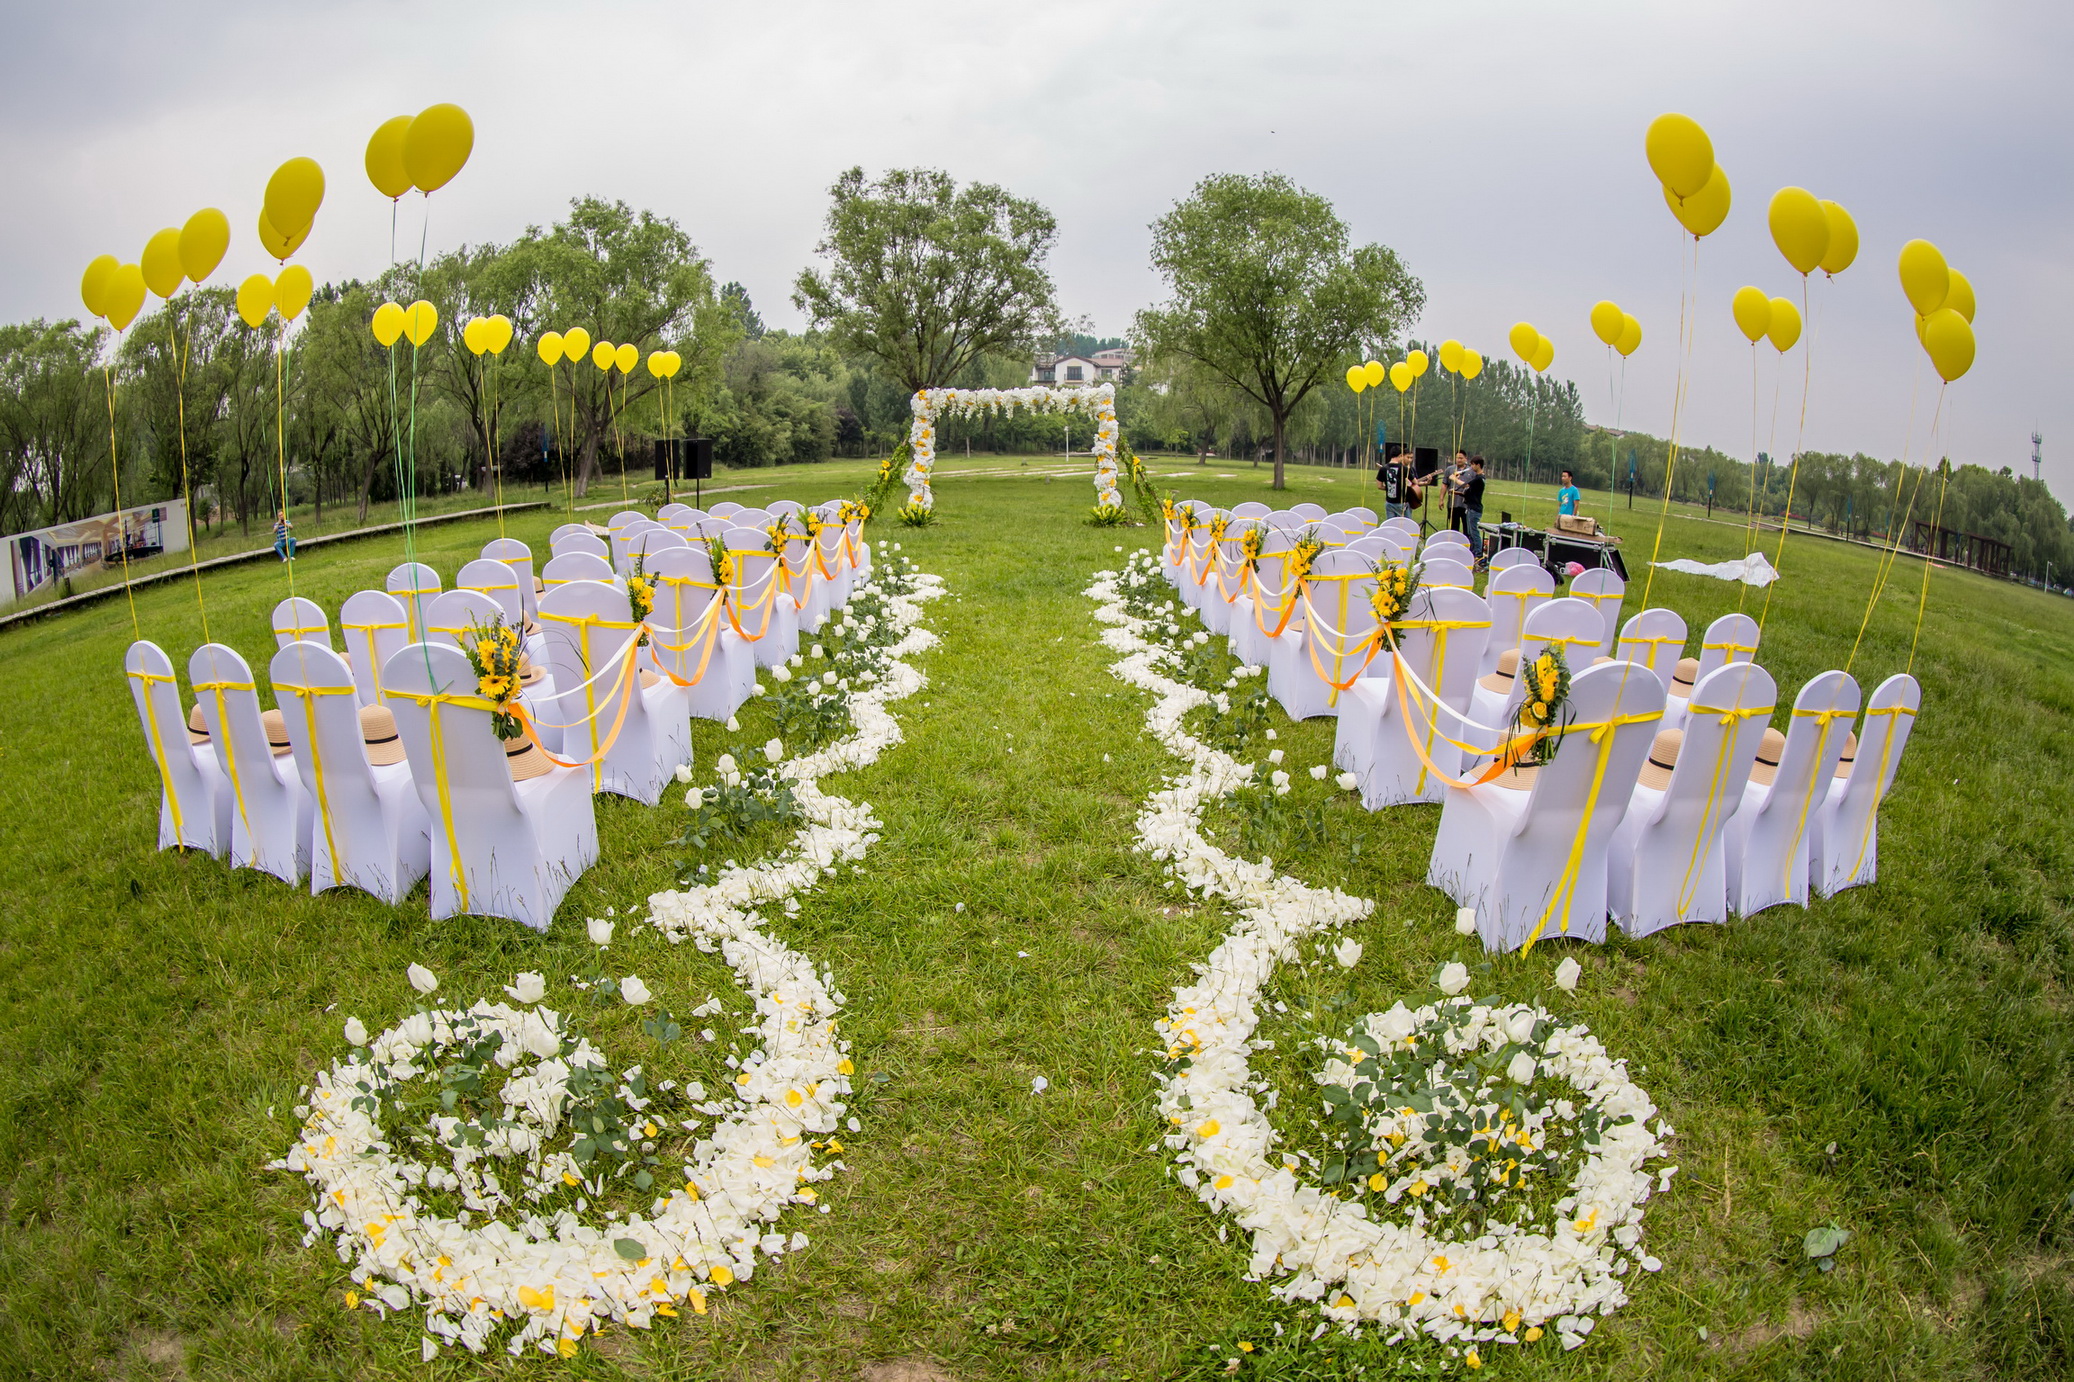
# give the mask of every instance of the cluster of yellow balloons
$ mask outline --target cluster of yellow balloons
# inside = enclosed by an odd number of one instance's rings
[[[264,274],[252,274],[241,283],[236,293],[236,309],[247,326],[257,330],[272,311],[278,310],[284,322],[293,321],[307,306],[313,294],[314,282],[310,271],[302,265],[285,265],[277,278],[270,279]]]
[[[1939,248],[1927,241],[1915,238],[1901,248],[1898,267],[1902,288],[1915,312],[1917,336],[1941,378],[1948,383],[1965,375],[1974,361],[1976,346],[1972,325],[1976,309],[1974,291],[1963,273],[1949,267]]]
[[[681,356],[678,352],[659,350],[650,352],[646,361],[647,367],[652,376],[659,379],[674,378],[681,368]]]
[[[1856,224],[1847,211],[1834,201],[1819,198],[1799,187],[1785,187],[1774,194],[1767,214],[1774,243],[1791,266],[1804,277],[1820,267],[1830,278],[1843,271],[1855,260],[1860,243]]]
[[[1386,367],[1379,362],[1371,359],[1363,363],[1349,366],[1345,375],[1347,386],[1357,395],[1370,387],[1379,387],[1386,379]]]
[[[1733,198],[1728,178],[1716,162],[1712,141],[1699,123],[1680,113],[1666,113],[1652,121],[1645,135],[1645,154],[1649,165],[1661,182],[1666,204],[1680,224],[1697,239],[1712,233],[1725,221]]]
[[[479,357],[485,353],[500,355],[513,338],[513,324],[502,313],[489,316],[472,318],[463,329],[463,342],[471,353]]]
[[[1513,349],[1528,366],[1538,373],[1546,370],[1554,359],[1554,348],[1552,342],[1529,322],[1521,321],[1512,326],[1508,339]]]
[[[1451,338],[1442,342],[1438,352],[1442,368],[1465,379],[1473,379],[1479,375],[1483,366],[1483,358],[1479,352],[1463,345],[1457,340]]]
[[[1361,364],[1349,366],[1345,376],[1348,387],[1357,394],[1387,382],[1400,394],[1409,391],[1417,380],[1427,373],[1431,362],[1424,349],[1412,349],[1403,359],[1385,367],[1381,362],[1371,359]],[[1463,378],[1474,379],[1481,371],[1483,359],[1479,353],[1450,338],[1439,347],[1440,362],[1443,367]]]
[[[1590,313],[1590,323],[1595,335],[1606,345],[1616,350],[1624,357],[1631,356],[1642,342],[1642,328],[1637,318],[1626,312],[1610,300],[1602,300],[1593,306]]]
[[[307,156],[288,159],[277,169],[267,182],[258,223],[258,233],[262,245],[270,255],[284,263],[306,239],[325,194],[325,178],[320,166]]]
[[[96,257],[87,267],[81,281],[81,297],[90,314],[107,320],[116,331],[124,330],[142,310],[147,289],[165,300],[174,296],[188,279],[200,284],[218,267],[227,249],[230,232],[228,218],[219,210],[207,207],[191,216],[181,228],[167,227],[150,236],[138,262],[124,264],[108,253]]]
[[[472,152],[474,133],[471,117],[458,105],[443,102],[428,107],[415,116],[399,115],[379,125],[366,146],[364,165],[371,184],[383,195],[395,200],[415,188],[428,195],[448,183],[463,168]]]
[[[438,325],[438,311],[430,301],[420,299],[405,307],[394,302],[383,303],[373,315],[370,327],[378,343],[386,349],[394,346],[399,338],[407,338],[414,348],[422,347],[432,336]],[[509,323],[504,328],[508,341]]]
[[[1760,340],[1768,337],[1778,352],[1782,354],[1793,347],[1801,335],[1802,321],[1798,308],[1786,297],[1769,297],[1759,288],[1747,284],[1733,295],[1731,309],[1736,324],[1753,346]]]

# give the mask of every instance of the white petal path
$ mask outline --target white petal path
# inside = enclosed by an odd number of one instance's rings
[[[1156,1025],[1167,1052],[1188,1061],[1161,1077],[1160,1112],[1176,1130],[1166,1138],[1180,1182],[1253,1235],[1249,1279],[1280,1279],[1274,1290],[1285,1299],[1318,1301],[1326,1318],[1348,1326],[1373,1321],[1403,1339],[1419,1332],[1451,1343],[1516,1342],[1552,1323],[1566,1346],[1576,1347],[1600,1317],[1626,1303],[1623,1280],[1632,1266],[1658,1267],[1641,1249],[1642,1208],[1652,1192],[1667,1186],[1675,1167],[1651,1173],[1645,1164],[1664,1155],[1671,1129],[1660,1120],[1649,1129],[1655,1106],[1583,1027],[1555,1027],[1543,1065],[1618,1122],[1579,1166],[1553,1232],[1497,1225],[1467,1242],[1428,1231],[1417,1209],[1402,1223],[1380,1222],[1361,1198],[1341,1198],[1299,1178],[1297,1157],[1275,1151],[1278,1137],[1263,1107],[1269,1084],[1249,1069],[1262,991],[1279,964],[1296,958],[1298,944],[1373,914],[1374,902],[1276,874],[1270,861],[1235,860],[1203,836],[1204,809],[1253,779],[1254,768],[1190,735],[1183,718],[1212,695],[1162,674],[1177,654],[1147,635],[1162,627],[1127,612],[1123,583],[1160,579],[1134,562],[1130,572],[1100,572],[1085,594],[1100,604],[1101,642],[1122,656],[1112,669],[1118,679],[1152,693],[1147,730],[1186,763],[1186,771],[1151,796],[1136,822],[1138,848],[1163,861],[1181,887],[1230,904],[1238,921]],[[1547,1013],[1522,1007],[1493,1010],[1489,1020],[1500,1025],[1520,1012]],[[1402,1019],[1402,1007],[1367,1020]]]

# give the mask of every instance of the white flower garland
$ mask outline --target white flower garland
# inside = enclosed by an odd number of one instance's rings
[[[1204,837],[1200,822],[1206,806],[1252,780],[1256,769],[1188,734],[1182,718],[1212,696],[1161,673],[1176,652],[1145,635],[1178,634],[1176,627],[1134,618],[1124,605],[1123,585],[1160,580],[1156,561],[1141,553],[1127,572],[1100,572],[1086,593],[1101,604],[1102,643],[1122,655],[1113,674],[1153,695],[1147,730],[1186,762],[1186,772],[1152,795],[1137,820],[1137,847],[1163,861],[1181,887],[1232,903],[1239,920],[1156,1025],[1175,1070],[1162,1078],[1161,1111],[1176,1131],[1167,1137],[1181,1183],[1254,1235],[1249,1279],[1289,1278],[1274,1289],[1282,1298],[1319,1301],[1325,1318],[1353,1327],[1368,1320],[1395,1331],[1393,1341],[1421,1333],[1452,1343],[1532,1341],[1551,1320],[1567,1348],[1580,1344],[1595,1320],[1626,1302],[1621,1280],[1633,1264],[1654,1271],[1660,1264],[1640,1251],[1642,1209],[1653,1190],[1667,1187],[1675,1166],[1652,1175],[1644,1164],[1663,1155],[1672,1130],[1659,1120],[1651,1133],[1652,1103],[1584,1027],[1555,1025],[1534,1051],[1539,1073],[1570,1083],[1611,1126],[1576,1171],[1552,1231],[1496,1224],[1467,1242],[1427,1228],[1427,1215],[1415,1203],[1405,1223],[1379,1222],[1360,1198],[1345,1198],[1298,1179],[1298,1157],[1274,1151],[1278,1139],[1261,1101],[1269,1086],[1249,1068],[1261,992],[1279,964],[1296,957],[1298,943],[1372,914],[1373,902],[1275,874],[1270,861],[1235,860]],[[1543,1010],[1516,1005],[1485,1010],[1462,1029],[1465,1048],[1544,1020]],[[1441,1016],[1439,1005],[1408,1014],[1401,1006],[1366,1019],[1368,1031],[1398,1040]],[[1328,1064],[1321,1083],[1341,1083],[1344,1061]],[[1406,1175],[1390,1183],[1392,1201],[1415,1182]]]
[[[940,578],[913,574],[914,589],[888,599],[888,616],[903,632],[880,679],[848,696],[854,733],[782,767],[809,822],[775,861],[725,870],[713,884],[651,897],[650,920],[670,938],[720,952],[755,1005],[758,1047],[741,1064],[729,1103],[700,1104],[718,1119],[684,1168],[685,1184],[638,1212],[588,1227],[572,1212],[524,1216],[516,1228],[490,1216],[517,1199],[537,1200],[565,1174],[584,1180],[572,1157],[542,1150],[563,1105],[572,1064],[602,1066],[604,1058],[579,1037],[573,1043],[558,1012],[488,1002],[415,1014],[319,1074],[297,1116],[305,1121],[295,1146],[272,1167],[305,1175],[316,1192],[317,1208],[305,1214],[306,1245],[328,1234],[376,1311],[426,1307],[425,1358],[447,1343],[481,1352],[506,1321],[523,1321],[506,1346],[516,1356],[529,1344],[567,1357],[581,1337],[609,1320],[644,1328],[682,1301],[704,1314],[707,1291],[752,1277],[757,1251],[771,1257],[807,1246],[806,1236],[762,1232],[789,1205],[815,1202],[809,1182],[830,1179],[842,1162],[814,1163],[810,1135],[835,1133],[853,1070],[835,1023],[844,1000],[827,972],[762,929],[759,905],[792,900],[840,862],[859,858],[878,836],[870,809],[818,791],[817,777],[870,763],[903,736],[884,704],[920,690],[926,678],[899,659],[934,646],[937,637],[918,627],[922,603],[943,594]],[[441,1122],[441,1164],[411,1161],[384,1139],[378,1117],[383,1097],[459,1040],[496,1039],[507,1079],[502,1096],[516,1121],[491,1133],[495,1152],[530,1158],[513,1189],[474,1167],[484,1153]],[[469,1207],[454,1217],[423,1213],[417,1190],[459,1190]],[[530,1002],[543,992],[537,976],[520,976],[511,996]],[[862,578],[859,588],[900,575],[884,564]],[[413,982],[427,992],[436,981],[413,965]],[[647,996],[637,979],[629,1002]]]
[[[934,423],[939,416],[1009,415],[1022,408],[1031,411],[1077,411],[1087,413],[1097,421],[1091,449],[1096,463],[1097,506],[1110,507],[1123,504],[1117,488],[1119,431],[1115,407],[1115,385],[1106,383],[1088,387],[1060,387],[1037,385],[1011,389],[974,389],[932,388],[920,390],[911,398],[910,463],[903,477],[909,486],[909,503],[925,509],[932,509],[931,475],[935,458]]]

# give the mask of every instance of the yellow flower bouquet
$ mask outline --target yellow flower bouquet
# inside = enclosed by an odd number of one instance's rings
[[[521,677],[522,647],[519,631],[505,623],[501,614],[487,626],[472,625],[463,648],[478,678],[477,695],[493,704],[492,730],[500,740],[515,739],[523,733],[523,726],[510,707],[522,689]]]

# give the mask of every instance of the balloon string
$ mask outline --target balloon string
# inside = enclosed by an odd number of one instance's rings
[[[626,387],[622,376],[619,404],[612,404],[612,379],[609,373],[606,379],[608,405],[610,409],[615,449],[622,489],[623,505],[630,508],[631,504],[626,475],[626,461],[620,426],[621,414],[626,402]]]
[[[1906,670],[1911,675],[1926,611],[1929,579],[1941,528],[1942,513],[1950,471],[1949,461],[1941,456],[1938,460],[1940,479],[1938,504],[1923,556],[1924,566],[1917,620],[1911,640],[1910,652]],[[1931,426],[1932,450],[1937,450],[1934,439],[1940,435],[1941,412],[1947,384],[1941,383],[1938,401]]]
[[[1743,544],[1746,556],[1754,542],[1754,518],[1760,470],[1760,451],[1757,444],[1759,401],[1759,369],[1757,343],[1754,339],[1750,342],[1752,371],[1752,456],[1749,478],[1745,536]],[[1738,582],[1738,611],[1740,614],[1749,587],[1747,582]]]
[[[285,471],[285,394],[283,357],[286,326],[285,319],[275,343],[277,408],[276,419],[277,461],[279,478],[280,520],[283,526],[282,538],[283,546],[282,555],[291,599],[295,598],[294,565],[292,554],[292,536],[288,526],[289,499]]]
[[[1690,362],[1696,317],[1695,302],[1697,292],[1700,237],[1694,235],[1689,269],[1681,241],[1681,291],[1677,370],[1674,385],[1674,399],[1659,518],[1643,595],[1643,607],[1648,608],[1672,494],[1679,446],[1683,404],[1689,386]]]
[[[1805,426],[1811,382],[1813,337],[1812,332],[1803,344],[1804,378],[1796,443],[1789,474],[1789,488],[1785,510],[1782,515],[1779,538],[1773,562],[1774,572],[1782,572],[1783,547],[1790,529],[1791,507],[1797,485],[1797,470],[1804,442]],[[1766,586],[1766,597],[1759,619],[1759,633],[1763,631],[1774,592],[1778,583],[1776,578]],[[1808,275],[1803,274],[1803,295],[1802,314],[1804,322],[1808,317]]]
[[[106,390],[111,444],[111,476],[116,512],[120,561],[124,576],[124,589],[133,623],[133,637],[141,642],[141,625],[135,607],[133,588],[130,583],[128,559],[128,515],[123,509],[120,491],[120,469],[116,422],[115,399],[111,367],[104,362],[104,382]],[[105,550],[101,558],[105,566]]]
[[[1905,513],[1900,506],[1901,490],[1905,483],[1907,468],[1905,463],[1898,469],[1894,500],[1890,512],[1890,525],[1887,548],[1877,559],[1873,585],[1853,648],[1844,670],[1848,673],[1852,670],[1872,615],[1884,593],[1885,586],[1897,560],[1901,537],[1912,514],[1915,503],[1921,494],[1922,477],[1918,481]]]
[[[187,448],[185,440],[184,405],[186,354],[179,341],[176,320],[168,304],[168,330],[176,380],[176,404],[180,450],[183,500],[187,510],[186,516],[192,574],[205,643],[213,641],[209,631],[199,566]]]

